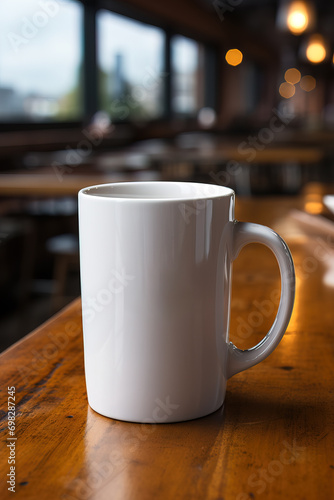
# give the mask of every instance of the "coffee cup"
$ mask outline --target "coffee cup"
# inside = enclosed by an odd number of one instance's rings
[[[230,377],[264,360],[277,346],[285,332],[293,309],[295,282],[293,261],[286,243],[270,228],[257,224],[236,221],[234,217],[235,195],[231,189],[217,185],[186,182],[156,182],[115,183],[88,187],[79,191],[79,221],[82,306],[86,384],[89,405],[97,412],[108,417],[126,421],[146,423],[163,423],[189,420],[207,415],[221,407],[224,401],[227,381]],[[276,318],[269,332],[260,343],[250,349],[240,350],[229,341],[229,329],[232,263],[243,246],[254,242],[264,244],[272,250],[278,262],[281,278],[281,296]]]

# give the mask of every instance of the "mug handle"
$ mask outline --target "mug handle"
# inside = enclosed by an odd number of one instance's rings
[[[234,221],[233,225],[232,262],[237,257],[240,251],[246,244],[253,243],[261,243],[271,249],[275,256],[278,262],[281,278],[281,296],[277,314],[272,326],[266,336],[255,346],[249,349],[244,350],[238,349],[231,341],[228,346],[227,367],[227,379],[238,373],[251,367],[265,359],[278,345],[286,330],[291,316],[294,302],[295,290],[295,277],[294,266],[291,254],[287,245],[284,241],[278,234],[268,227],[257,224]]]

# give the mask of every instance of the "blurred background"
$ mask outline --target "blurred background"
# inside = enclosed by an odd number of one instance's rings
[[[322,212],[322,194],[331,192],[334,174],[334,3],[324,0],[171,0],[164,2],[149,0],[2,0],[0,4],[0,214],[0,351],[9,346],[80,294],[77,225],[77,193],[80,188],[98,183],[137,180],[188,180],[226,185],[233,188],[238,196],[279,198],[308,195],[308,212]]]

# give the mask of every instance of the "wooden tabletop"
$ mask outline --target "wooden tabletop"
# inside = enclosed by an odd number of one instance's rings
[[[191,147],[166,146],[159,149],[148,150],[147,153],[151,159],[160,164],[186,161],[196,163],[216,163],[229,161],[233,160],[239,162],[261,164],[272,164],[277,165],[286,162],[294,162],[302,164],[312,164],[321,162],[324,156],[324,152],[321,148],[313,147],[277,146],[264,147],[260,144],[256,147],[251,145],[246,141],[242,141],[238,144],[210,143],[199,143],[195,146]],[[145,153],[145,147],[141,150]]]
[[[305,231],[291,215],[290,210],[294,208],[305,209],[305,199],[264,198],[259,200],[237,199],[237,218],[266,224],[278,230],[287,241],[294,257],[297,277],[297,290],[294,312],[287,332],[277,349],[266,361],[229,379],[224,407],[207,417],[183,423],[151,425],[131,424],[102,417],[87,406],[84,378],[80,304],[78,300],[0,356],[1,404],[0,495],[2,499],[125,500],[188,499],[228,500],[269,499],[333,499],[334,483],[334,266],[333,247],[326,237]],[[246,348],[258,341],[267,331],[275,313],[279,283],[277,264],[268,250],[257,244],[244,249],[234,264],[233,279],[231,338],[239,347]],[[7,412],[8,387],[15,391],[16,418],[14,436],[9,435]],[[9,455],[15,453],[15,495],[8,491]]]
[[[195,134],[189,145],[173,144],[160,140],[141,141],[123,150],[97,154],[86,158],[82,165],[68,165],[51,160],[55,157],[50,153],[49,162],[45,166],[31,171],[25,170],[19,170],[12,173],[0,173],[0,196],[42,196],[76,196],[78,191],[84,187],[103,183],[142,180],[184,180],[193,174],[195,168],[199,168],[202,173],[210,174],[215,171],[215,165],[233,160],[242,164],[260,164],[278,166],[285,162],[318,166],[324,158],[324,151],[320,148],[315,147],[277,146],[270,145],[264,149],[263,145],[251,146],[245,141],[241,143],[216,141],[212,139],[198,138]]]
[[[75,173],[71,175],[47,168],[39,173],[32,173],[21,171],[11,174],[0,174],[0,196],[27,196],[50,197],[77,196],[79,190],[85,187],[104,183],[149,180],[159,180],[160,176],[157,172],[147,171],[129,173],[115,172],[109,173],[93,171],[91,174],[79,174]]]

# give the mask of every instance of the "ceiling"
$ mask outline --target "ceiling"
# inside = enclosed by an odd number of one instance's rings
[[[259,29],[262,34],[273,38],[279,34],[276,24],[276,18],[279,5],[285,0],[241,0],[238,6],[236,0],[194,0],[198,3],[199,2],[207,8],[214,12],[214,4],[218,7],[225,5],[227,6],[224,16],[225,19],[232,23],[244,25],[250,30],[259,33]],[[315,7],[317,18],[316,31],[323,34],[332,42],[334,42],[334,0],[314,0],[313,4]],[[299,38],[292,35],[287,33],[290,37]]]

